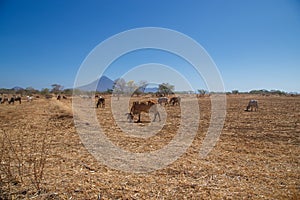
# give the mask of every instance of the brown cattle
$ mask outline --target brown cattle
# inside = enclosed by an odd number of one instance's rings
[[[131,108],[130,113],[126,114],[128,115],[127,119],[129,119],[131,123],[134,115],[138,114],[138,121],[136,122],[141,122],[140,116],[141,114],[141,112],[150,113],[150,112],[154,113],[154,117],[153,121],[155,121],[157,116],[159,117],[159,121],[161,121],[160,115],[157,109],[157,104],[152,101],[148,101],[147,103],[145,102],[134,102]]]

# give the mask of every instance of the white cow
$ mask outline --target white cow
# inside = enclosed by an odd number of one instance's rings
[[[32,96],[27,96],[27,101],[30,102],[34,99],[33,98]]]

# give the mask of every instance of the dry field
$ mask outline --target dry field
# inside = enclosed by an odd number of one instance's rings
[[[199,99],[200,113],[199,129],[193,143],[181,157],[163,169],[147,173],[130,173],[110,168],[98,161],[87,151],[75,129],[70,99],[58,101],[54,99],[36,99],[32,102],[15,103],[15,105],[0,105],[0,199],[133,199],[300,199],[300,97],[259,96],[241,95],[228,95],[227,100],[227,112],[225,124],[219,140],[215,147],[205,159],[199,159],[199,152],[201,145],[209,126],[210,118],[210,97],[203,97]],[[107,96],[106,107],[97,109],[97,116],[100,124],[109,139],[120,148],[133,152],[148,152],[162,148],[172,140],[179,126],[180,110],[178,106],[165,106],[167,118],[162,129],[155,135],[146,139],[142,138],[132,137],[122,133],[111,113],[111,101]],[[123,122],[126,127],[134,126],[145,127],[149,124],[150,118],[146,115],[142,116],[143,123],[127,123],[125,113],[119,113],[124,117]],[[253,98],[257,99],[260,107],[257,112],[244,112],[248,100]]]

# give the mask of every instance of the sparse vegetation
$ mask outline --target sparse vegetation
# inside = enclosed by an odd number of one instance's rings
[[[44,189],[44,169],[47,161],[49,144],[47,140],[48,129],[44,130],[46,132],[35,132],[30,130],[32,125],[30,125],[19,132],[9,129],[0,129],[0,171],[1,169],[0,180],[0,199],[6,199],[15,198],[29,195],[33,193],[38,194]]]
[[[232,92],[230,93],[235,94],[239,94],[239,91],[237,90],[232,90]]]
[[[299,146],[300,142],[298,133],[300,129],[299,118],[300,109],[299,105],[300,101],[299,97],[275,96],[277,95],[266,96],[254,94],[241,94],[239,95],[229,95],[227,99],[227,118],[220,139],[213,150],[206,159],[199,159],[198,153],[210,122],[210,100],[209,95],[199,99],[200,113],[200,126],[193,143],[184,155],[176,161],[163,169],[145,174],[132,174],[111,169],[96,160],[84,147],[74,127],[70,99],[59,101],[55,99],[47,100],[42,98],[32,102],[13,105],[0,105],[0,199],[95,199],[100,195],[102,199],[130,199],[137,198],[144,199],[175,198],[180,199],[189,198],[219,199],[226,198],[240,199],[247,198],[254,199],[262,197],[269,199],[296,199],[300,194],[298,186],[299,178]],[[131,152],[151,152],[162,148],[172,140],[180,123],[180,106],[164,106],[167,113],[167,120],[162,130],[146,140],[126,135],[115,123],[111,111],[110,96],[106,95],[108,99],[105,108],[96,111],[100,123],[108,138],[121,148]],[[258,99],[261,108],[256,112],[243,112],[251,98]],[[126,126],[138,126],[141,124],[127,123]],[[148,115],[144,114],[143,121],[150,120]],[[183,97],[182,102],[189,102],[189,97]],[[135,101],[142,97],[132,97],[131,101]]]

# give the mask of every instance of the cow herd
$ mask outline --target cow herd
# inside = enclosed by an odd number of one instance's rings
[[[171,105],[172,106],[180,106],[181,102],[181,97],[177,96],[169,98],[167,97],[160,97],[156,100],[151,100],[139,102],[140,101],[135,101],[132,105],[129,113],[126,113],[127,117],[127,119],[131,122],[133,122],[134,116],[138,114],[138,118],[137,122],[141,122],[141,114],[142,112],[149,113],[154,113],[154,117],[153,121],[155,121],[157,116],[160,122],[160,120],[161,120],[159,111],[158,110],[158,105],[163,106]],[[8,104],[13,104],[18,101],[20,105],[23,99],[19,96],[17,96],[13,95],[13,96],[9,98],[6,96],[2,95],[1,97],[0,95],[0,103],[3,104],[7,103]],[[250,100],[245,110],[246,111],[257,111],[258,109],[258,101],[256,100]],[[99,108],[105,108],[105,98],[101,96],[96,95],[97,100],[96,107]],[[67,99],[67,97],[59,95],[58,94],[57,99],[58,100],[62,99]],[[30,102],[33,100],[33,96],[27,96],[27,101]]]
[[[153,113],[154,117],[153,122],[157,120],[156,119],[158,116],[158,120],[161,121],[160,114],[158,110],[158,105],[163,106],[171,105],[172,106],[180,106],[181,102],[181,97],[177,96],[178,97],[171,97],[170,99],[167,97],[160,97],[156,100],[138,101],[134,101],[131,106],[129,112],[124,115],[126,115],[129,122],[133,122],[134,116],[138,114],[138,120],[135,122],[141,122],[141,114],[142,112],[147,113]],[[258,101],[256,100],[250,100],[245,110],[246,111],[257,111],[258,109]],[[101,96],[96,96],[94,97],[98,99],[96,105],[97,108],[105,108],[105,98]]]
[[[22,98],[19,96],[13,96],[10,98],[9,98],[5,96],[4,97],[0,97],[0,100],[1,104],[5,104],[6,103],[10,104],[14,104],[16,101],[20,103],[18,104],[21,104]]]
[[[172,106],[176,105],[180,105],[181,99],[181,97],[177,96],[179,97],[174,97],[170,98],[170,101],[168,97],[159,97],[158,100],[158,104],[163,105],[174,105]]]
[[[22,98],[23,97],[14,95],[10,97],[10,98],[5,95],[1,95],[0,98],[0,104],[12,104],[12,106],[15,102],[19,102],[20,105],[22,102]],[[26,96],[26,98],[27,102],[31,102],[33,100],[33,96]],[[35,97],[38,98],[39,98],[39,96]]]

